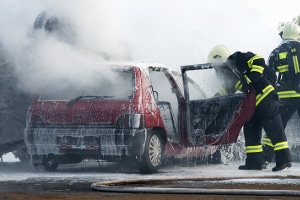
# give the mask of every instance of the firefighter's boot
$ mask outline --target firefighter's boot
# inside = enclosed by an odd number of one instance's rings
[[[276,165],[273,169],[272,167],[272,171],[278,171],[289,168],[292,166],[291,159],[290,151],[287,147],[286,149],[282,149],[282,150],[275,151],[275,155]]]
[[[258,153],[247,153],[247,157],[245,163],[245,165],[243,165],[239,166],[239,169],[242,170],[262,170],[264,165],[263,154],[262,152]]]

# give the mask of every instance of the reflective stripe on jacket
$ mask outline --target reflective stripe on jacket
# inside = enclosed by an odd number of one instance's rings
[[[256,95],[256,106],[258,106],[261,101],[273,91],[275,90],[273,86],[271,85],[269,85],[265,87],[262,91],[262,92]]]
[[[287,91],[281,91],[277,92],[279,96],[280,99],[289,98],[298,98],[300,97],[300,93],[298,93],[294,90],[289,90]]]
[[[245,83],[244,83],[240,80],[235,84],[235,88],[241,91],[244,86],[243,84],[251,84],[253,85],[255,89],[257,94],[256,97],[256,106],[258,106],[262,100],[266,97],[273,91],[275,91],[275,89],[266,79],[263,75],[265,67],[266,67],[264,60],[260,55],[247,53],[246,56],[248,56],[247,66],[245,66],[245,72],[243,77]]]
[[[299,73],[300,71],[299,62],[297,54],[299,53],[300,49],[299,41],[291,40],[283,40],[283,42],[276,48],[272,51],[269,57],[269,67],[273,69],[275,71],[279,72],[279,75],[277,81],[279,83],[280,87],[279,86],[279,91],[285,91],[294,90],[295,84],[295,82],[292,71],[295,73]],[[283,98],[290,98],[286,95],[284,95]],[[294,95],[293,95],[289,97],[298,97]],[[290,61],[289,57],[293,59]],[[289,66],[290,64],[294,66]]]

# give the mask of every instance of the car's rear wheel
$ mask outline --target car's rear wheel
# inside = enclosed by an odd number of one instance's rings
[[[56,159],[52,156],[48,156],[47,158],[44,158],[43,165],[46,171],[55,171],[58,167],[59,164],[58,163]]]
[[[144,154],[142,156],[140,162],[140,166],[139,166],[141,173],[153,173],[157,172],[160,167],[162,163],[163,148],[163,144],[161,136],[157,133],[155,132],[151,132],[147,137],[146,141]]]

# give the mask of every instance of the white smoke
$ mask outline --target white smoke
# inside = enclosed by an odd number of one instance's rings
[[[279,43],[280,39],[276,31],[272,30],[267,26],[261,13],[246,1],[235,0],[223,1],[219,0],[203,1],[193,0],[189,1],[179,0],[168,1],[150,0],[109,0],[91,0],[87,1],[81,0],[28,0],[24,1],[18,0],[0,0],[0,42],[9,54],[15,67],[15,72],[23,89],[32,92],[59,85],[69,82],[76,78],[77,84],[81,81],[81,76],[84,81],[89,79],[85,71],[84,66],[109,59],[115,61],[129,61],[156,62],[176,66],[206,62],[206,55],[212,47],[218,44],[224,44],[232,51],[252,51],[267,57],[273,48]],[[70,23],[76,35],[76,44],[71,44],[65,41],[41,32],[34,32],[33,25],[36,18],[43,11],[57,14]]]
[[[7,27],[1,33],[1,43],[8,54],[10,62],[14,65],[14,74],[18,79],[20,87],[25,90],[32,93],[48,90],[53,90],[66,87],[73,83],[77,85],[88,84],[93,81],[92,76],[84,67],[107,60],[130,60],[130,54],[126,46],[126,42],[120,38],[120,30],[115,28],[111,29],[109,26],[118,27],[114,24],[113,19],[108,20],[101,11],[106,11],[110,9],[102,7],[103,2],[92,1],[82,4],[82,1],[47,1],[43,2],[37,1],[33,1],[29,4],[16,1],[2,1],[3,7],[1,14],[3,19],[9,19],[9,22],[3,20],[1,27]],[[49,17],[54,16],[68,23],[75,34],[74,40],[69,38],[74,37],[68,32],[63,34],[49,33],[45,31],[44,27],[37,29],[33,28],[36,17],[45,10]],[[34,14],[25,15],[26,11]],[[97,7],[99,14],[97,14]]]

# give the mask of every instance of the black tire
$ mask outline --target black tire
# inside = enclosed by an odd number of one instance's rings
[[[148,135],[146,140],[144,153],[141,157],[140,164],[139,169],[140,167],[140,172],[145,174],[154,173],[158,171],[161,166],[162,162],[163,150],[163,142],[161,136],[157,133],[153,132]]]
[[[46,171],[51,171],[51,172],[56,170],[58,167],[58,163],[54,158],[48,157],[49,158],[45,158],[43,164],[44,167]]]

